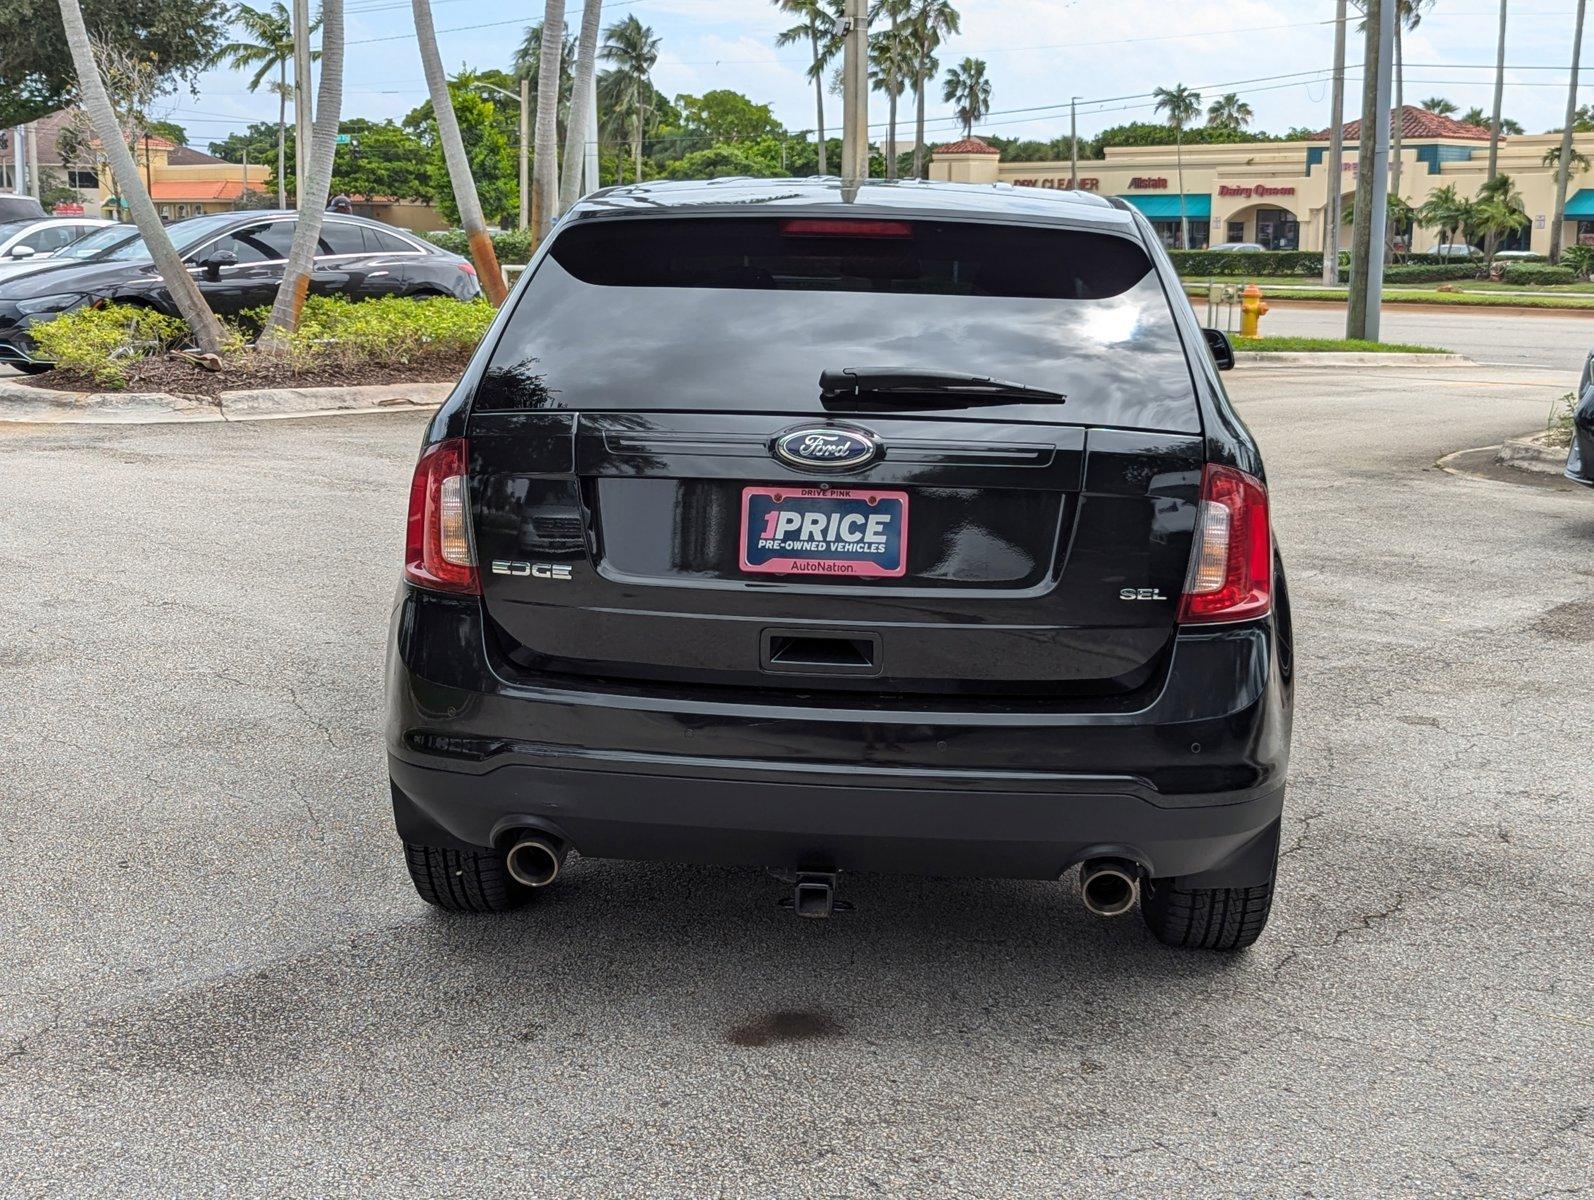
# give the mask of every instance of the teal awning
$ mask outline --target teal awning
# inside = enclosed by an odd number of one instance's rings
[[[1119,197],[1139,210],[1149,221],[1179,221],[1181,214],[1180,203],[1181,197],[1177,195],[1124,195]],[[1192,220],[1209,220],[1211,216],[1211,198],[1209,194],[1184,194],[1183,216]]]
[[[1565,218],[1570,219],[1590,220],[1594,218],[1594,188],[1581,188],[1575,195],[1568,199],[1565,209]]]

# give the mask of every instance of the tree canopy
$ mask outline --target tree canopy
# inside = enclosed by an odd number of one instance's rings
[[[227,6],[219,0],[82,0],[85,23],[91,35],[104,44],[152,60],[163,78],[181,82],[190,81],[211,62],[226,33]],[[76,94],[77,80],[67,44],[57,0],[5,0],[0,5],[0,128],[28,122],[67,106]]]

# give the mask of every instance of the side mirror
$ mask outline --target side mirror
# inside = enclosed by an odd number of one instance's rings
[[[236,265],[238,261],[237,256],[233,251],[219,250],[211,254],[202,264],[207,278],[212,281],[219,281],[221,268]]]
[[[1221,371],[1232,370],[1236,363],[1234,350],[1227,334],[1220,329],[1204,328],[1203,333],[1216,368]]]
[[[34,257],[37,252],[34,248],[24,245],[18,245],[11,248],[7,253],[7,257],[17,260],[25,260]]]

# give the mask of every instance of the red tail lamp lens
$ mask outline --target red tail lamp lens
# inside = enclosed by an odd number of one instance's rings
[[[481,590],[469,525],[468,473],[469,451],[467,439],[449,439],[425,449],[416,466],[411,488],[406,541],[405,578],[415,585],[439,591],[479,594]]]
[[[1181,623],[1233,622],[1264,617],[1271,611],[1273,555],[1266,488],[1256,479],[1232,467],[1208,464],[1204,470],[1196,540],[1178,615]]]

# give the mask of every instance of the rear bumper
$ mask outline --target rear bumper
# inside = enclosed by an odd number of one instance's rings
[[[749,695],[650,692],[632,685],[535,685],[514,678],[487,642],[479,602],[405,588],[395,609],[388,661],[388,755],[398,829],[408,842],[492,846],[516,829],[538,826],[564,838],[589,857],[1050,879],[1081,858],[1113,853],[1140,861],[1153,876],[1203,876],[1207,885],[1253,883],[1259,851],[1270,857],[1282,804],[1289,741],[1290,691],[1271,622],[1180,637],[1166,682],[1156,699],[1134,713],[995,704],[880,708],[859,697],[825,708]]]

